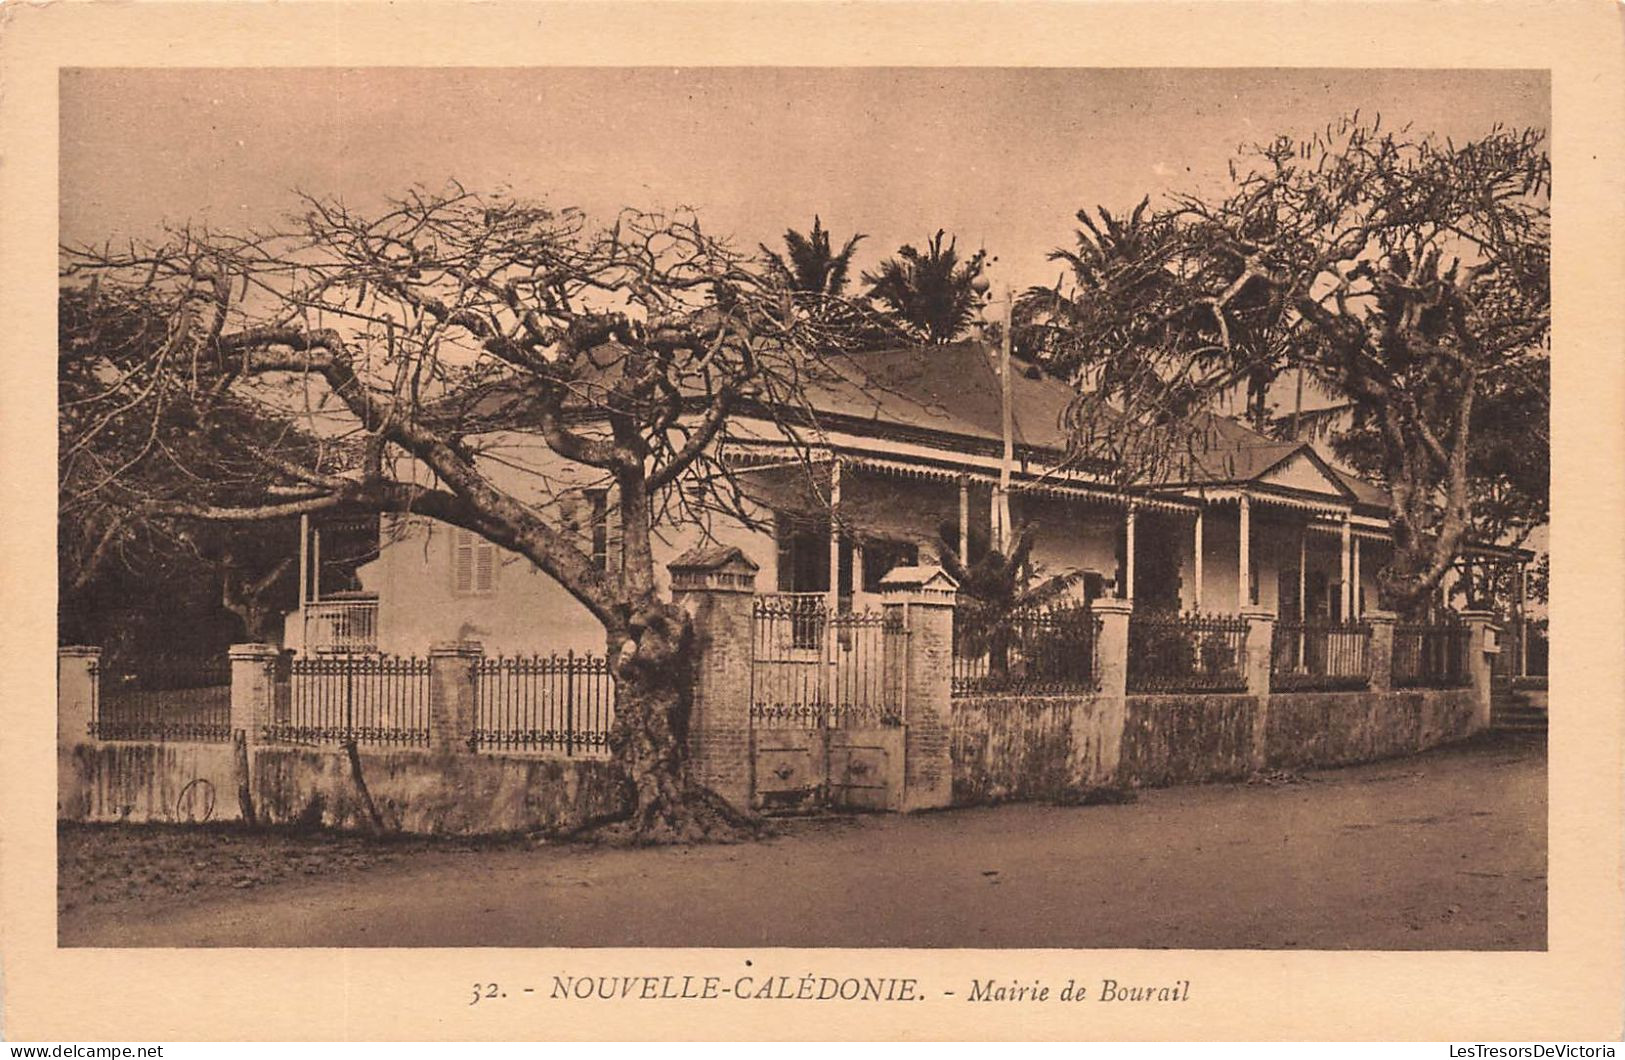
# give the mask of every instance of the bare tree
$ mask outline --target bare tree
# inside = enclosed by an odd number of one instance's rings
[[[1409,611],[1423,605],[1454,565],[1474,521],[1470,469],[1475,401],[1546,359],[1550,320],[1549,249],[1550,166],[1541,132],[1497,129],[1467,144],[1442,143],[1353,116],[1303,141],[1284,138],[1246,151],[1231,169],[1232,189],[1218,198],[1181,197],[1146,218],[1139,209],[1127,221],[1083,237],[1083,262],[1100,281],[1067,303],[1032,295],[1028,315],[1038,349],[1075,353],[1081,394],[1072,418],[1082,451],[1111,442],[1111,421],[1195,424],[1253,372],[1300,365],[1352,403],[1356,416],[1375,427],[1374,472],[1392,493],[1394,558],[1377,579],[1384,606]],[[1186,436],[1175,429],[1163,440],[1148,432],[1146,449],[1167,454]]]
[[[657,590],[652,536],[660,526],[706,525],[717,512],[748,520],[750,510],[717,450],[728,423],[742,409],[774,420],[795,440],[811,421],[803,389],[845,340],[816,293],[793,292],[704,232],[694,214],[627,211],[600,229],[578,212],[452,189],[414,192],[374,213],[359,213],[338,202],[308,198],[303,216],[279,231],[230,235],[187,230],[162,245],[65,249],[64,284],[95,304],[129,299],[157,309],[165,340],[133,363],[105,362],[88,373],[101,384],[77,430],[95,431],[98,410],[145,411],[160,445],[167,443],[166,402],[185,398],[205,431],[221,410],[243,402],[264,420],[285,425],[293,445],[256,437],[240,447],[260,476],[252,490],[245,481],[194,483],[185,494],[142,499],[141,511],[186,519],[251,521],[330,511],[412,513],[468,529],[536,564],[601,622],[620,697],[610,745],[631,786],[632,813],[622,829],[643,841],[681,840],[748,829],[750,820],[690,779],[685,743],[693,646],[689,618]],[[561,494],[586,484],[609,488],[624,562],[607,571],[561,515]],[[516,452],[540,440],[548,459],[535,461]]]

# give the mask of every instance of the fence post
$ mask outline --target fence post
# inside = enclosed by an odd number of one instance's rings
[[[1368,688],[1370,692],[1390,692],[1393,687],[1393,657],[1397,614],[1387,611],[1374,610],[1365,612],[1362,619],[1370,625],[1371,633],[1369,641],[1367,662],[1369,675]]]
[[[892,569],[881,581],[882,602],[888,613],[899,608],[907,635],[907,658],[902,676],[906,682],[906,705],[902,809],[906,811],[947,806],[951,803],[953,774],[951,748],[953,649],[953,618],[958,583],[938,566],[903,566]]]
[[[58,647],[58,747],[65,748],[94,740],[93,724],[96,720],[99,691],[100,647],[75,645]]]
[[[1096,598],[1089,606],[1101,622],[1097,647],[1098,691],[1093,732],[1098,740],[1098,764],[1094,769],[1103,784],[1115,784],[1120,764],[1123,735],[1126,724],[1126,709],[1129,627],[1133,606],[1132,599]],[[1074,739],[1075,746],[1082,746],[1084,742]]]
[[[1248,624],[1245,657],[1246,693],[1254,699],[1250,763],[1253,770],[1265,769],[1268,761],[1268,732],[1274,628],[1277,616],[1267,608],[1248,606],[1241,609],[1240,615]]]
[[[1467,630],[1464,648],[1465,656],[1463,666],[1474,695],[1474,716],[1472,731],[1486,730],[1490,726],[1492,703],[1493,657],[1500,652],[1499,627],[1494,624],[1495,615],[1492,611],[1472,610],[1462,612],[1460,617]]]
[[[1099,694],[1104,697],[1123,698],[1126,694],[1128,659],[1128,627],[1133,608],[1132,600],[1101,597],[1091,602],[1090,606],[1094,614],[1100,618],[1101,624],[1097,649],[1097,661],[1099,668]]]
[[[669,564],[674,604],[690,614],[695,643],[692,701],[688,729],[691,777],[739,809],[750,809],[753,785],[750,714],[754,623],[755,580],[759,567],[735,547],[713,546],[692,548]]]
[[[1248,624],[1245,659],[1246,692],[1250,695],[1263,697],[1269,695],[1273,646],[1273,637],[1276,615],[1266,608],[1250,606],[1241,609],[1240,615]]]
[[[272,723],[275,703],[275,665],[279,650],[272,645],[260,643],[234,644],[228,650],[231,672],[230,707],[230,729],[243,732],[249,745],[264,741],[262,730]]]
[[[483,654],[483,646],[477,641],[456,640],[431,644],[429,659],[429,744],[432,751],[452,753],[468,753],[474,749],[471,743],[476,723],[477,665]]]

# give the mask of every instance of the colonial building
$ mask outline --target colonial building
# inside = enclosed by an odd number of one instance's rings
[[[658,565],[705,540],[737,547],[759,566],[761,590],[825,597],[831,609],[864,609],[892,567],[931,561],[948,548],[967,560],[1022,525],[1032,527],[1034,573],[1080,572],[1080,594],[1129,598],[1140,608],[1229,613],[1257,604],[1282,616],[1345,619],[1376,605],[1375,574],[1390,557],[1387,493],[1327,463],[1308,443],[1273,440],[1229,419],[1212,417],[1179,473],[1123,489],[1067,460],[1063,414],[1073,394],[1064,382],[1017,370],[1010,374],[1008,432],[997,358],[978,342],[854,354],[807,391],[808,422],[791,436],[775,418],[746,410],[732,420],[717,455],[740,484],[751,518],[656,527]],[[326,595],[307,573],[299,610],[287,618],[286,645],[305,652],[349,650],[420,653],[436,640],[479,640],[491,653],[603,649],[600,626],[558,584],[525,561],[467,532],[420,518],[384,518],[377,558],[358,569],[361,589]],[[518,465],[545,471],[545,504],[599,564],[619,564],[613,495],[584,470],[560,462],[520,425],[503,428],[513,455],[488,472],[505,487],[540,490]],[[320,526],[304,534],[306,569],[319,571]]]

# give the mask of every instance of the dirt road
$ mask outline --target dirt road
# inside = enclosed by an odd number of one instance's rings
[[[1546,780],[1544,740],[1491,739],[1410,759],[1307,775],[1301,783],[1193,787],[1143,792],[1133,805],[1066,808],[1032,805],[790,823],[776,839],[756,844],[683,849],[617,850],[570,847],[436,851],[332,875],[143,901],[108,902],[65,912],[59,926],[63,946],[567,946],[1542,949],[1546,930]]]

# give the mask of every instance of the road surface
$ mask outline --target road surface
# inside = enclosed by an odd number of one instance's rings
[[[64,913],[58,925],[63,946],[550,946],[1543,949],[1546,929],[1546,775],[1543,739],[1499,738],[1356,768],[1307,774],[1299,782],[1191,787],[1142,792],[1132,805],[1078,807],[1016,805],[927,813],[792,822],[773,840],[743,845],[631,850],[575,846],[425,851],[393,862],[248,889],[220,888],[157,899],[93,904]]]

